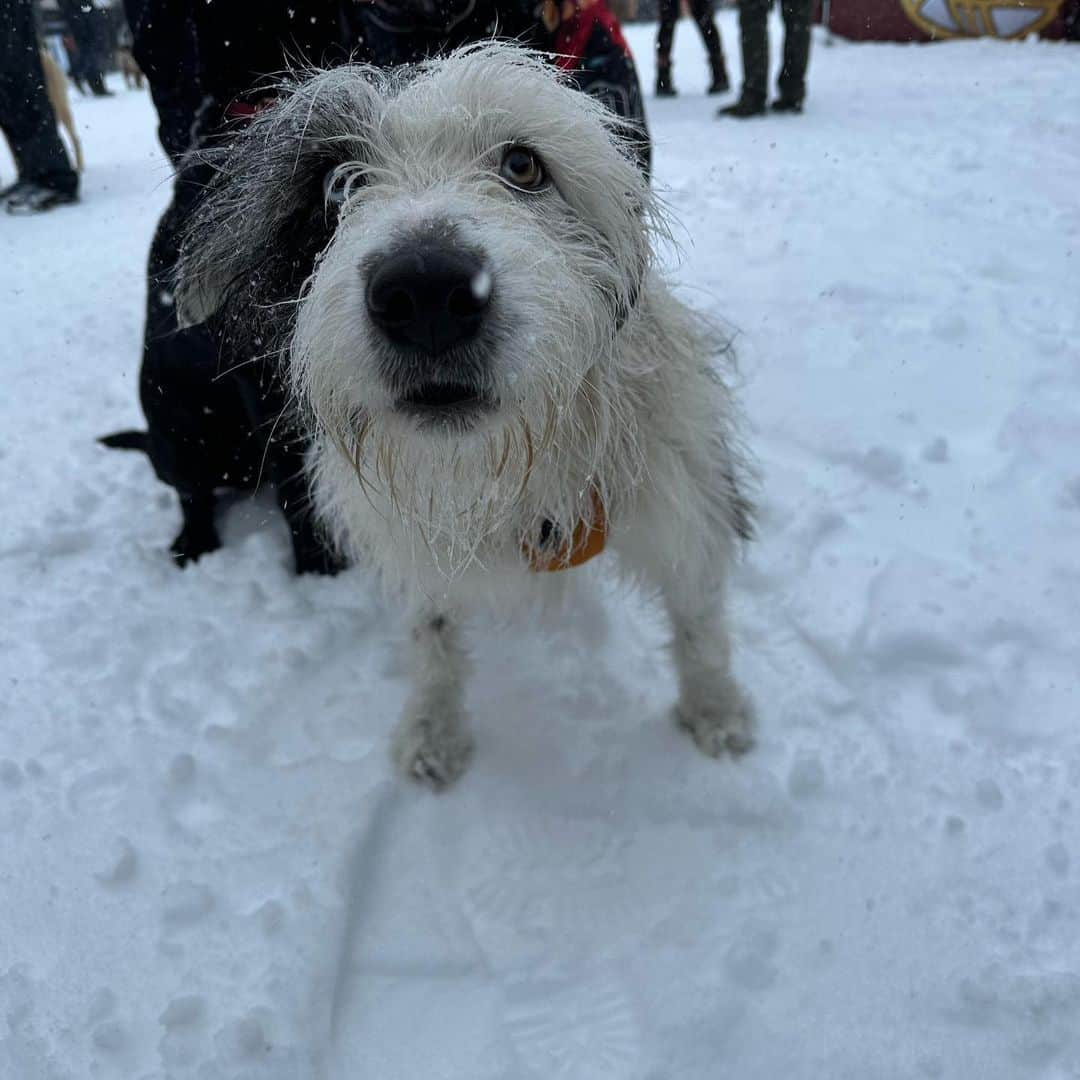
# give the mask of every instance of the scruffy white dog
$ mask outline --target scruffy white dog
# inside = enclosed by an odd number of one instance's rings
[[[675,717],[705,754],[740,753],[752,745],[752,707],[731,676],[724,584],[738,539],[750,533],[750,508],[742,492],[729,395],[714,368],[708,338],[651,267],[656,208],[621,124],[598,103],[561,83],[545,60],[515,46],[487,44],[394,75],[355,65],[313,74],[289,85],[219,158],[220,172],[184,246],[178,296],[182,318],[195,322],[213,314],[281,359],[313,438],[311,458],[315,506],[344,551],[375,566],[408,606],[415,659],[412,693],[395,738],[395,758],[404,771],[439,788],[461,775],[471,755],[463,692],[467,665],[459,621],[482,598],[502,605],[516,592],[566,579],[566,570],[605,550],[628,574],[661,591],[673,624],[679,695]]]

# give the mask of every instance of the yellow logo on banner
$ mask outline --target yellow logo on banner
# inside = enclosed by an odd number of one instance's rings
[[[957,38],[979,36],[990,36],[1006,39],[1017,38],[1039,31],[1049,24],[1062,7],[1063,0],[900,0],[905,12],[914,23],[935,38]]]

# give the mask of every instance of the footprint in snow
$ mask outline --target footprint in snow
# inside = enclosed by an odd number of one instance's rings
[[[564,987],[524,986],[511,990],[504,1016],[505,1026],[518,1056],[530,1075],[552,1080],[636,1080],[643,1075],[639,1027],[626,994],[614,980],[601,979],[594,981],[576,981]]]

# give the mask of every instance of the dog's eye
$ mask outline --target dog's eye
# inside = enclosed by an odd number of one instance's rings
[[[519,146],[513,146],[504,153],[500,168],[500,176],[514,187],[527,191],[538,191],[547,185],[546,171],[538,156],[526,148]]]

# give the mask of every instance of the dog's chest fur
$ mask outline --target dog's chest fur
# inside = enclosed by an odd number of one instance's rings
[[[682,553],[689,563],[698,560],[700,543],[726,550],[731,531],[724,471],[730,460],[720,436],[728,405],[722,386],[702,364],[700,351],[676,345],[688,340],[685,311],[658,278],[651,278],[634,318],[619,333],[614,354],[590,374],[574,416],[564,417],[548,441],[539,437],[529,452],[526,476],[521,445],[515,445],[510,463],[496,480],[492,474],[499,447],[454,458],[450,447],[419,459],[432,470],[404,507],[391,493],[390,486],[402,487],[400,474],[391,486],[371,461],[364,482],[341,450],[323,439],[316,449],[317,502],[338,538],[362,562],[376,566],[390,587],[420,596],[470,602],[485,594],[501,602],[514,593],[558,592],[574,574],[534,573],[527,550],[572,535],[578,523],[591,521],[601,507],[607,528],[607,545],[601,559],[637,576],[648,550]],[[458,530],[447,500],[469,523]]]

